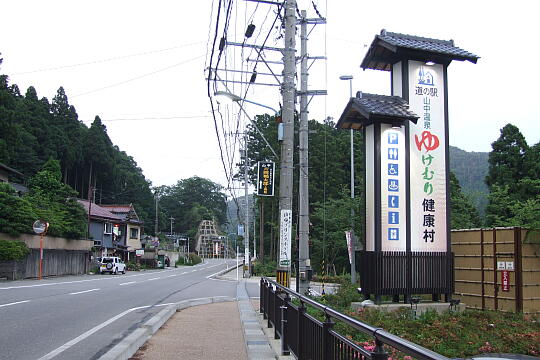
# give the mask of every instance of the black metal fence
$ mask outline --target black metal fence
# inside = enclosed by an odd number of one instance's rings
[[[388,355],[384,346],[389,346],[417,359],[426,360],[448,360],[448,358],[389,333],[380,328],[370,326],[299,294],[267,278],[261,278],[260,289],[260,310],[269,328],[274,328],[274,339],[281,339],[281,349],[282,355],[293,354],[298,360],[334,360],[357,359],[388,360]],[[334,330],[335,321],[340,321],[363,333],[373,337],[376,347],[371,351],[355,343]],[[321,321],[306,313],[306,306],[311,306],[321,311],[325,315],[325,320]],[[293,298],[298,300],[296,305],[292,302]]]
[[[359,253],[360,272],[361,276],[360,283],[363,293],[367,295],[372,294],[378,295],[419,294],[452,294],[454,285],[453,278],[453,254],[444,252],[394,252],[390,251],[380,252],[363,251]]]

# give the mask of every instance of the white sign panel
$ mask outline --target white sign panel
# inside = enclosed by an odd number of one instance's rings
[[[348,251],[349,259],[350,264],[352,264],[352,244],[351,231],[345,231],[346,242]]]
[[[246,247],[245,250],[244,259],[244,263],[245,265],[249,264],[250,256],[249,248]]]
[[[512,261],[508,262],[506,262],[506,270],[514,271],[514,262]]]
[[[443,252],[447,251],[446,196],[445,122],[444,113],[444,79],[443,66],[439,64],[428,66],[423,62],[409,61],[409,98],[410,110],[420,116],[416,125],[410,123],[410,159],[411,239],[411,251],[426,251]]]
[[[406,251],[406,198],[405,169],[405,128],[393,128],[389,125],[382,123],[380,136],[381,142],[381,178],[381,247],[382,251]]]
[[[497,264],[497,270],[506,270],[506,262],[502,261],[498,261]]]
[[[144,249],[139,249],[141,250],[136,250],[136,256],[139,257],[143,256],[144,254]]]
[[[281,210],[280,229],[279,266],[283,266],[285,267],[291,265],[291,249],[292,219],[292,210]]]

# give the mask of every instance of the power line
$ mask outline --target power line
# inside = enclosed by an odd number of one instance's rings
[[[86,62],[67,65],[63,65],[52,67],[39,69],[20,72],[14,73],[11,75],[22,75],[35,73],[39,72],[54,71],[64,69],[90,65],[120,60],[133,57],[148,55],[163,52],[169,51],[181,48],[200,44],[205,42],[196,42],[173,47],[163,49],[148,51],[143,52],[134,54],[125,55],[103,59],[95,60]]]
[[[146,77],[165,71],[170,69],[204,57],[204,54],[199,56],[186,60],[152,72],[140,75],[136,77],[129,79],[116,83],[99,88],[71,96],[72,98],[86,95],[104,90],[121,85]]]
[[[208,115],[194,115],[192,116],[177,116],[159,117],[155,117],[133,118],[121,118],[105,119],[100,117],[101,121],[105,122],[124,121],[134,121],[155,120],[162,120],[183,119],[204,118],[209,118],[212,116]],[[92,122],[95,120],[80,120],[83,122]]]

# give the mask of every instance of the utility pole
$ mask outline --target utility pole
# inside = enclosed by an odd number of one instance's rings
[[[308,88],[307,43],[307,31],[306,10],[301,10],[301,61],[300,88],[301,92],[300,101],[299,151],[299,243],[299,275],[299,284],[298,288],[300,294],[307,295],[309,286],[308,270],[310,269],[309,248],[309,190],[308,167],[308,146],[309,142],[308,137],[308,105],[307,92]]]
[[[283,76],[283,81],[281,89],[283,100],[282,114],[283,128],[283,139],[281,147],[280,182],[280,239],[278,251],[278,260],[277,279],[280,284],[288,287],[290,283],[291,255],[292,217],[292,196],[293,172],[294,128],[295,92],[296,58],[295,60],[296,32],[296,0],[285,0],[285,30],[283,56],[284,63]]]
[[[245,218],[244,235],[245,257],[245,261],[247,266],[248,273],[248,277],[250,273],[250,267],[249,244],[249,208],[248,185],[248,153],[247,131],[244,135],[244,145],[243,154],[244,162],[244,182],[245,204]]]
[[[155,235],[157,238],[158,234],[158,194],[156,190],[155,195]]]
[[[170,233],[171,237],[173,233],[173,221],[176,219],[171,216],[169,219],[170,221]]]
[[[352,284],[356,283],[356,237],[354,231],[354,218],[355,214],[354,209],[355,187],[354,176],[354,131],[351,127],[350,132],[350,165],[351,169],[350,176],[350,188],[352,204],[351,205],[351,245],[352,249],[351,260],[351,282]],[[352,98],[352,83],[353,75],[344,75],[340,76],[340,80],[349,80],[350,98]]]

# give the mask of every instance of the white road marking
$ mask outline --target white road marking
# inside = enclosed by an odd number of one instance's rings
[[[153,306],[158,307],[171,305],[176,303],[165,303],[167,304],[152,305],[137,307],[129,309],[98,325],[79,336],[75,338],[40,358],[37,360],[48,360],[53,358],[71,347],[76,344],[90,336],[104,327],[117,320],[129,313],[133,311],[148,308]]]
[[[14,303],[1,304],[0,307],[4,307],[18,304],[22,303],[26,303],[30,301],[31,300],[23,300],[25,301],[12,302]]]
[[[177,276],[177,274],[173,274],[173,275],[166,276],[169,277],[173,277]]]
[[[98,288],[94,288],[96,289],[93,289],[82,291],[77,292],[69,293],[69,295],[74,295],[86,293],[101,290]]]
[[[132,282],[128,282],[119,284],[120,286],[132,284],[137,282],[135,281],[130,281]]]
[[[43,283],[31,285],[25,285],[5,287],[1,287],[0,290],[6,290],[26,288],[40,287],[57,285],[61,285],[79,283],[98,281],[111,280],[115,280],[120,278],[117,276],[112,276],[108,277],[103,277],[91,279],[60,282],[47,283]],[[164,270],[160,271],[124,276],[124,278],[144,276],[147,275],[152,275],[157,274],[163,272],[170,271],[172,270]]]
[[[159,277],[155,277],[157,278],[153,278],[145,280],[146,281],[151,281],[159,279]]]

